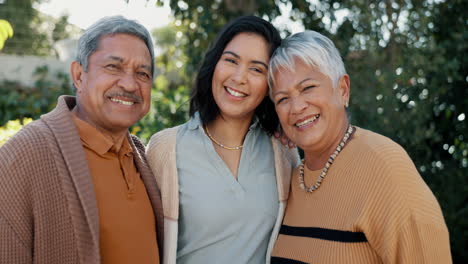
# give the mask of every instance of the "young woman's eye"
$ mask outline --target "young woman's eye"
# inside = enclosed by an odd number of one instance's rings
[[[264,71],[263,70],[259,68],[254,67],[250,69],[252,70],[259,73],[263,73]]]
[[[228,58],[223,59],[227,62],[231,63],[236,64],[236,61],[234,59]]]

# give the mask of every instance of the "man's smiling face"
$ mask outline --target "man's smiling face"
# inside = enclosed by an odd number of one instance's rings
[[[113,134],[125,131],[144,116],[149,110],[151,97],[150,96],[152,84],[151,57],[147,47],[141,39],[128,34],[106,35],[100,39],[98,49],[90,56],[87,71],[84,71],[83,67],[76,62],[72,66],[74,72],[74,83],[77,89],[78,105],[83,119],[97,128]]]

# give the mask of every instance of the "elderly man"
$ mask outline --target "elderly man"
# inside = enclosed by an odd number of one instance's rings
[[[138,139],[128,133],[128,128],[145,115],[149,111],[153,71],[153,48],[150,35],[144,27],[134,21],[117,16],[104,18],[87,29],[79,41],[77,60],[71,64],[71,77],[76,88],[76,97],[61,96],[55,109],[25,127],[0,149],[0,263],[81,263],[85,264],[100,263],[159,263],[162,251],[163,231],[162,209],[159,189],[144,156],[144,148]]]

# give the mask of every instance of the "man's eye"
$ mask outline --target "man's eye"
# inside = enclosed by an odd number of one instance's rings
[[[106,65],[106,68],[111,69],[116,69],[119,67],[117,65],[113,64],[110,64]]]
[[[150,75],[148,73],[144,72],[138,72],[138,75],[146,79],[150,79]]]

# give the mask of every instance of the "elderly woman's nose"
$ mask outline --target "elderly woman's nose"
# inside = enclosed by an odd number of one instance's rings
[[[295,96],[297,97],[293,97],[291,101],[292,107],[292,112],[295,113],[301,113],[307,107],[307,103],[302,96]]]

